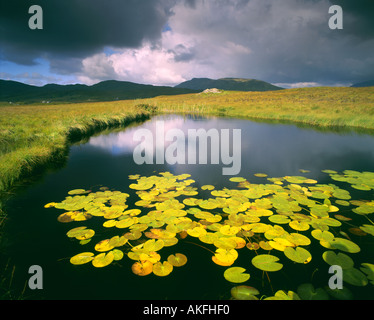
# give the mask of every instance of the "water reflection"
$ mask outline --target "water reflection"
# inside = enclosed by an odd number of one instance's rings
[[[298,174],[300,169],[312,170],[314,174],[321,175],[320,170],[327,169],[343,170],[347,169],[358,170],[374,170],[374,141],[373,136],[363,134],[322,132],[301,128],[291,125],[258,123],[245,120],[213,118],[196,118],[172,115],[170,116],[159,116],[152,119],[135,128],[130,128],[121,132],[113,133],[90,138],[88,145],[109,153],[113,156],[125,155],[132,156],[134,149],[140,143],[133,139],[135,132],[140,129],[150,130],[153,134],[154,140],[147,145],[144,141],[145,148],[155,156],[158,147],[162,147],[161,153],[173,142],[165,141],[164,136],[156,134],[156,122],[162,120],[166,131],[177,128],[183,131],[187,137],[188,129],[202,129],[208,130],[214,128],[218,130],[225,129],[241,129],[241,155],[242,161],[240,175],[246,175],[258,172],[264,172],[272,176],[277,176]],[[172,171],[176,173],[187,172],[208,178],[220,175],[225,164],[211,165],[200,165],[188,164],[187,160],[185,164],[166,165]],[[198,157],[197,154],[190,157]]]

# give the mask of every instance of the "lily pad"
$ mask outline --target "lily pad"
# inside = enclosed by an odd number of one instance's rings
[[[241,285],[239,286],[233,287],[231,290],[231,294],[234,299],[239,300],[260,300],[255,296],[261,293],[256,289],[252,287],[243,285]]]
[[[339,252],[340,253],[336,253],[333,251],[325,251],[322,256],[324,261],[330,265],[337,265],[341,267],[343,269],[349,269],[353,267],[354,265],[354,261],[347,255],[343,253]]]
[[[298,263],[302,263],[305,264],[310,262],[312,258],[312,257],[309,251],[301,247],[291,248],[293,247],[286,247],[284,251],[284,254],[291,260]]]
[[[292,229],[299,231],[305,231],[309,229],[310,227],[308,223],[301,221],[294,220],[290,222],[289,225]]]
[[[365,274],[359,270],[355,268],[352,268],[348,269],[343,269],[343,281],[355,286],[365,286],[368,284],[368,280]]]
[[[153,265],[153,273],[156,275],[161,277],[169,275],[172,271],[173,269],[173,265],[167,261],[163,261],[165,262],[157,262],[157,263]]]
[[[167,261],[175,267],[179,267],[184,266],[187,262],[187,258],[184,254],[178,253],[174,254],[176,255],[170,255],[167,259]]]
[[[367,276],[368,280],[370,280],[371,284],[373,284],[374,286],[374,264],[366,263],[361,263],[362,267],[360,268],[362,272],[364,272]]]
[[[277,262],[278,260],[279,262],[279,258],[275,256],[267,254],[256,255],[252,260],[252,264],[257,268],[261,270],[266,271],[273,272],[281,270],[283,266],[282,264]]]
[[[336,237],[329,242],[332,248],[334,249],[338,249],[345,252],[352,253],[357,253],[361,250],[359,246],[353,242],[347,239]]]
[[[265,300],[301,300],[297,293],[290,291],[286,292],[282,290],[278,290],[275,294],[274,296],[265,298]]]
[[[334,298],[340,300],[353,300],[354,297],[352,292],[346,286],[340,289],[332,289],[327,286],[324,288],[327,293]]]
[[[365,224],[361,226],[360,225],[360,229],[367,233],[372,235],[373,237],[374,235],[374,226],[372,225]]]
[[[299,295],[302,300],[329,300],[329,296],[326,291],[322,288],[317,288],[315,289],[313,285],[309,283],[305,283],[298,286],[297,290],[297,294]]]
[[[224,273],[224,278],[229,281],[233,283],[242,283],[246,281],[250,278],[250,274],[246,273],[243,273],[247,270],[241,267],[232,267],[227,269],[226,269]]]
[[[101,253],[95,257],[92,261],[92,265],[97,268],[99,268],[107,266],[114,260],[114,256],[113,252],[104,253],[106,252],[102,253]]]
[[[153,270],[153,264],[149,261],[139,261],[141,262],[136,262],[133,264],[131,269],[134,274],[141,276],[145,276],[150,274]]]
[[[90,252],[82,252],[84,253],[80,253],[74,256],[70,259],[70,263],[71,263],[74,265],[81,265],[89,262],[93,260],[94,258],[94,253]]]

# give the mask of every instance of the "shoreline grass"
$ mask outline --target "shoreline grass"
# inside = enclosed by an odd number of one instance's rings
[[[268,92],[229,92],[206,94],[194,94],[166,97],[160,97],[144,100],[144,103],[152,104],[164,113],[188,113],[195,112],[207,115],[263,120],[275,120],[287,122],[301,123],[314,126],[331,127],[342,127],[374,130],[374,88],[340,88],[321,87],[317,88],[310,88],[292,89]]]
[[[126,126],[133,122],[138,122],[149,118],[152,112],[139,108],[133,103],[120,103],[110,108],[104,103],[84,104],[45,106],[34,105],[26,106],[0,106],[0,194],[4,195],[16,182],[53,162],[62,160],[66,156],[70,143],[108,128]]]
[[[125,126],[132,122],[147,118],[154,114],[199,114],[209,116],[219,116],[259,120],[283,121],[325,127],[337,127],[356,128],[374,131],[374,88],[341,88],[321,87],[317,88],[292,89],[267,92],[246,92],[224,91],[220,93],[178,95],[174,96],[162,96],[153,98],[122,101],[48,105],[0,105],[0,194],[8,191],[16,182],[30,174],[37,168],[43,167],[64,157],[71,142],[108,128]]]

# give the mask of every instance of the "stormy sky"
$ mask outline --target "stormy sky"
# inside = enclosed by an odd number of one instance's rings
[[[34,0],[2,1],[0,13],[0,78],[38,85],[49,83],[80,83],[91,84],[111,79],[158,85],[174,85],[195,77],[219,78],[224,77],[237,77],[259,79],[286,87],[295,87],[325,85],[336,86],[350,84],[374,79],[374,0],[181,0]],[[33,3],[43,8],[43,30],[33,30],[29,28],[29,8]],[[331,5],[340,5],[343,10],[343,29],[330,30],[328,23],[331,16],[328,11]]]

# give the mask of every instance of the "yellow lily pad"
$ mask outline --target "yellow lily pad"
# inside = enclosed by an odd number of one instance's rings
[[[131,269],[134,274],[141,276],[145,276],[151,274],[153,270],[153,264],[149,261],[139,261],[141,262],[136,262],[133,264]]]
[[[70,259],[70,263],[71,263],[74,265],[81,265],[89,262],[93,260],[94,258],[94,253],[90,252],[82,252],[84,253],[80,253],[74,256]]]
[[[224,278],[229,281],[233,283],[241,283],[245,282],[250,278],[250,274],[246,273],[243,273],[247,270],[241,267],[232,267],[227,269],[226,269],[224,273]]]
[[[186,264],[187,262],[187,258],[184,254],[178,253],[174,254],[176,255],[170,255],[167,259],[167,261],[171,264],[176,267],[180,267]]]
[[[153,265],[153,273],[156,275],[161,277],[169,275],[173,270],[173,265],[167,261],[163,261],[165,262],[157,262],[157,263]]]
[[[92,261],[93,266],[97,268],[105,267],[106,266],[110,264],[114,260],[114,256],[113,252],[110,252],[106,253],[104,252],[96,256],[95,257]]]

